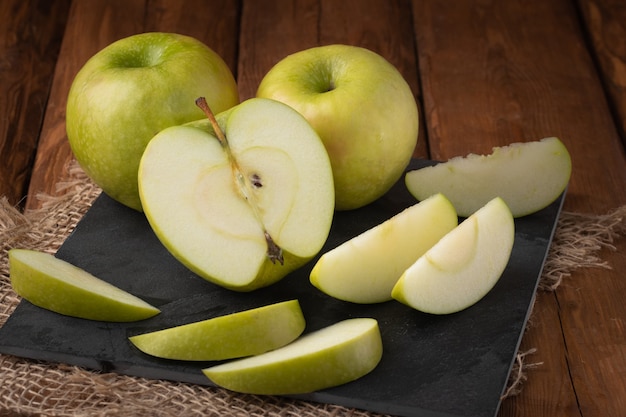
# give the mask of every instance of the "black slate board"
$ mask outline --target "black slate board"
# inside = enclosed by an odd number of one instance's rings
[[[315,289],[307,280],[315,260],[273,286],[250,293],[237,293],[217,287],[196,276],[179,263],[167,252],[154,235],[143,215],[117,203],[105,195],[101,195],[57,253],[58,257],[68,261],[162,308],[162,314],[144,321],[125,324],[104,323],[67,317],[41,309],[23,300],[0,331],[0,353],[41,360],[65,363],[108,372],[210,385],[200,370],[212,363],[178,362],[153,358],[138,351],[126,339],[130,335],[195,321],[289,299],[299,298],[307,323],[307,332],[351,317],[374,317],[379,321],[384,345],[383,359],[375,370],[357,381],[339,387],[296,397],[317,402],[328,403],[403,416],[439,417],[448,416],[495,416],[515,357],[561,208],[564,196],[542,211],[516,220],[516,234],[512,257],[502,277],[492,291],[477,304],[456,314],[441,316],[423,314],[394,301],[373,305],[358,305],[336,300]],[[324,251],[381,222],[416,202],[407,191],[402,179],[388,194],[376,202],[359,210],[337,213]],[[434,164],[430,161],[414,160],[408,169]]]

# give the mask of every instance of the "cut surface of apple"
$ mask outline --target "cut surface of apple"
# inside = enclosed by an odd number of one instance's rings
[[[370,318],[354,318],[342,321],[322,329],[307,334],[286,346],[263,354],[229,362],[204,369],[203,373],[217,385],[236,392],[269,395],[283,395],[307,393],[344,384],[355,380],[372,371],[378,364],[382,356],[383,348],[378,322]]]
[[[320,251],[328,236],[334,211],[334,190],[329,157],[319,137],[304,118],[288,106],[273,100],[256,98],[249,100],[217,116],[220,133],[207,120],[163,130],[151,140],[141,160],[138,179],[142,206],[153,230],[167,249],[180,261],[203,278],[230,289],[246,291],[271,284],[305,263]],[[227,142],[218,135],[223,132]]]
[[[467,217],[495,197],[500,197],[506,202],[514,217],[520,217],[541,210],[557,199],[566,188],[571,174],[572,164],[568,150],[558,138],[551,137],[537,141],[512,144],[508,146],[494,148],[492,153],[488,155],[471,154],[465,157],[457,157],[434,166],[411,171],[406,174],[405,181],[408,189],[418,200],[422,200],[436,193],[442,193],[448,197],[461,217]]]
[[[96,277],[84,270],[75,266],[48,253],[25,249],[10,249],[9,254],[9,266],[11,283],[16,293],[33,304],[51,311],[69,316],[100,321],[123,322],[142,320],[158,314],[160,310],[129,293]]]
[[[496,197],[466,219],[446,235],[405,271],[394,287],[392,293],[393,298],[407,305],[423,312],[435,314],[448,314],[460,311],[473,305],[485,296],[496,284],[506,267],[510,258],[514,241],[515,228],[512,214],[502,199]]]
[[[441,194],[436,194],[408,208],[384,222],[347,241],[322,255],[312,270],[309,278],[313,285],[330,296],[347,301],[358,303],[376,303],[391,300],[391,290],[404,271],[440,239],[458,225],[458,217],[452,204]]]
[[[153,356],[169,359],[196,361],[208,361],[230,359],[260,354],[283,346],[293,341],[304,331],[305,321],[298,300],[291,300],[192,323],[129,337],[132,343],[143,352]]]

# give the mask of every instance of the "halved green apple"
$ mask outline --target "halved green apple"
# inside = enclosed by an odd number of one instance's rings
[[[509,207],[514,217],[521,217],[541,210],[557,199],[566,188],[571,174],[572,164],[568,150],[558,138],[552,137],[537,141],[522,143],[515,143],[508,146],[494,148],[492,153],[488,155],[471,154],[465,157],[457,157],[431,167],[426,167],[408,172],[405,177],[406,185],[411,194],[420,200],[437,193],[442,193],[448,197],[461,217],[467,217],[495,197],[501,197]]]
[[[317,331],[306,334],[295,341],[281,348],[259,355],[233,361],[204,369],[203,373],[217,385],[236,392],[256,394],[275,395],[302,394],[340,385],[356,380],[372,371],[378,364],[382,356],[383,348],[378,322],[371,318],[356,318],[345,320]]]
[[[101,321],[120,322],[127,322],[141,320],[157,315],[160,310],[129,293],[94,276],[88,272],[50,254],[33,250],[23,249],[11,249],[8,254],[11,284],[17,294],[37,306],[68,316]]]
[[[457,312],[469,307],[484,297],[496,284],[509,261],[514,241],[515,226],[511,212],[503,200],[497,197],[478,210],[445,236],[405,271],[392,290],[392,297],[414,309],[433,314],[447,314]]]
[[[322,255],[312,270],[310,276],[311,283],[326,294],[342,300],[358,303],[376,303],[391,300],[392,288],[405,270],[442,237],[458,225],[458,218],[454,208],[447,198],[441,194],[437,194],[408,208],[384,222],[347,241]]]
[[[305,321],[298,300],[290,300],[192,323],[129,337],[129,340],[143,352],[153,356],[169,359],[195,361],[209,361],[230,359],[260,354],[283,346],[295,340],[305,330]]]
[[[334,211],[334,193],[332,171],[328,155],[320,138],[304,118],[289,106],[273,100],[256,98],[246,101],[214,118],[207,108],[208,119],[183,126],[169,127],[151,139],[141,160],[138,177],[141,202],[148,220],[158,238],[175,257],[194,272],[213,283],[235,290],[247,291],[272,284],[308,261],[320,251],[328,236]]]

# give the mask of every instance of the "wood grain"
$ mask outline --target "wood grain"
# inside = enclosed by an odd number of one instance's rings
[[[145,2],[134,0],[102,0],[86,1],[73,1],[68,19],[64,39],[60,53],[41,134],[40,142],[29,190],[26,208],[30,209],[38,207],[40,203],[37,197],[38,193],[56,195],[54,184],[60,179],[66,176],[65,170],[72,156],[65,130],[65,107],[70,86],[76,74],[88,59],[100,49],[114,41],[143,29],[141,24],[144,13]]]
[[[591,42],[592,52],[597,60],[609,100],[612,106],[614,118],[622,139],[626,146],[626,3],[622,0],[579,0],[579,5],[586,29]]]
[[[14,0],[0,1],[0,16],[10,16],[10,19],[4,19],[0,28],[0,113],[0,171],[0,196],[5,196],[12,205],[21,204],[27,188],[30,177],[55,65],[62,40],[70,2],[66,1],[49,2]]]

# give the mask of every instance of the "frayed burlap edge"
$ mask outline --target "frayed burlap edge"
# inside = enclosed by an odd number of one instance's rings
[[[7,415],[88,416],[230,416],[371,416],[376,414],[343,407],[313,403],[285,398],[242,395],[215,388],[89,371],[78,367],[61,364],[43,363],[0,354],[0,417]],[[8,276],[7,251],[13,247],[27,248],[54,253],[71,232],[99,194],[101,190],[91,182],[75,162],[68,167],[68,180],[58,185],[57,196],[40,195],[41,208],[23,213],[11,206],[5,198],[0,200],[0,327],[4,324],[19,302],[19,298],[12,290]],[[626,205],[606,215],[584,215],[565,212],[561,214],[540,282],[539,289],[553,291],[576,269],[587,267],[611,268],[597,256],[602,248],[615,249],[614,241],[626,233]],[[527,371],[542,364],[528,362],[527,357],[536,352],[534,348],[517,354],[508,385],[502,398],[518,394],[527,378]]]

